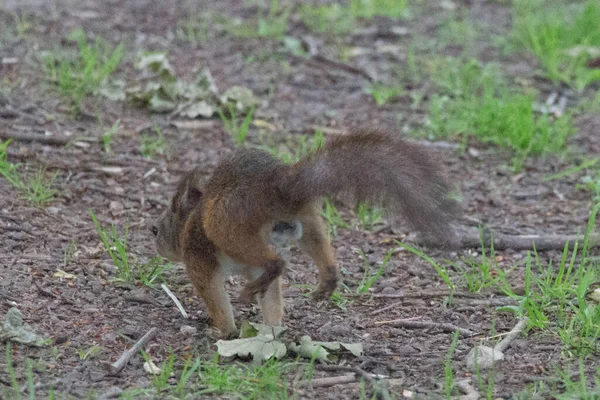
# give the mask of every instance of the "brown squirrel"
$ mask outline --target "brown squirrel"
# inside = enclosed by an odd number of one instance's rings
[[[173,261],[184,261],[189,278],[207,305],[209,316],[224,338],[236,332],[231,304],[224,287],[225,278],[233,274],[244,274],[249,282],[240,296],[246,302],[256,295],[266,324],[280,325],[283,312],[280,277],[285,265],[277,251],[277,246],[289,239],[297,240],[298,246],[314,260],[319,272],[319,282],[313,297],[329,298],[338,284],[338,272],[333,252],[320,216],[321,199],[326,196],[351,195],[355,201],[381,204],[391,215],[402,214],[416,228],[446,243],[453,237],[450,224],[457,211],[456,202],[450,198],[451,191],[443,177],[441,165],[434,156],[417,145],[382,131],[358,131],[334,139],[295,164],[284,164],[265,151],[254,149],[239,150],[218,165],[203,189],[201,183],[202,171],[193,170],[183,176],[169,207],[152,228],[159,254]]]

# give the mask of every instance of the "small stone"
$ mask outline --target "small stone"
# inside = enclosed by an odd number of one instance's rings
[[[420,277],[420,278],[424,277],[424,272],[422,267],[415,265],[409,265],[407,269],[407,272],[411,275],[416,277]]]
[[[109,210],[112,215],[115,216],[122,212],[124,209],[124,208],[123,204],[117,201],[111,201],[109,204]]]
[[[474,158],[479,158],[480,156],[480,151],[474,148],[470,147],[467,151],[470,156]]]
[[[494,351],[494,349],[486,346],[475,346],[468,354],[466,360],[466,364],[469,369],[475,370],[475,363],[476,361],[479,369],[488,369],[493,366],[496,362],[504,359],[504,354],[499,351]]]
[[[196,334],[197,332],[197,328],[190,326],[186,325],[182,325],[180,329],[181,333],[186,336],[192,336]]]
[[[109,332],[103,335],[102,334],[102,339],[105,343],[109,344],[114,343],[116,342],[117,336],[115,332]]]
[[[400,355],[404,356],[413,355],[419,353],[419,351],[415,348],[413,346],[407,345],[403,345],[405,346],[401,346],[397,349],[397,353]]]
[[[156,375],[160,373],[161,371],[161,369],[157,366],[154,364],[152,360],[148,360],[143,364],[143,368],[148,374],[152,374]]]
[[[90,284],[89,284],[91,292],[97,295],[101,293],[104,289],[104,288],[99,282],[95,281]]]
[[[597,303],[600,303],[600,288],[596,288],[590,295],[590,298]]]

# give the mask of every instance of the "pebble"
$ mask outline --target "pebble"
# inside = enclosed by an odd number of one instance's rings
[[[197,328],[190,326],[186,325],[182,325],[180,329],[181,333],[186,336],[192,336],[196,334],[197,332]]]

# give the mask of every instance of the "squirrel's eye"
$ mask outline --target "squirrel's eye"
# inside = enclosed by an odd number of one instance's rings
[[[156,226],[152,226],[151,229],[152,234],[155,236],[159,235],[158,234],[158,228]]]

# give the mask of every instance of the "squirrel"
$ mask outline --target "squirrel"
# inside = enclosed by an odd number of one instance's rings
[[[237,331],[229,298],[224,287],[225,280],[232,274],[243,274],[249,281],[239,297],[248,302],[255,296],[262,310],[264,323],[280,326],[283,313],[280,277],[286,265],[276,250],[285,241],[296,240],[299,248],[315,261],[318,271],[318,285],[312,296],[317,299],[329,298],[337,287],[339,277],[335,259],[320,213],[322,198],[349,195],[354,201],[380,204],[391,216],[402,214],[412,226],[444,243],[452,242],[451,222],[457,216],[458,204],[451,196],[451,189],[444,178],[439,160],[423,148],[384,131],[364,130],[337,137],[294,164],[285,164],[267,152],[256,149],[241,149],[219,164],[206,184],[202,184],[203,172],[197,168],[182,176],[168,208],[151,228],[160,255],[173,261],[183,261],[192,284],[206,304],[210,318],[223,337],[232,337]]]

